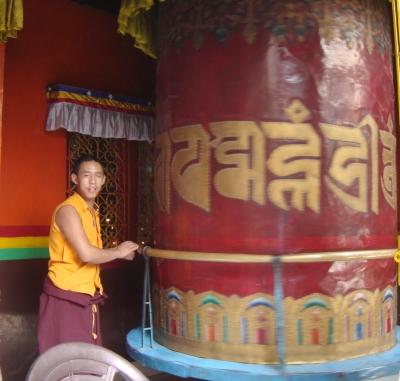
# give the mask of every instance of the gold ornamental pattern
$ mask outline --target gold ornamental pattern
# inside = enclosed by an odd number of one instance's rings
[[[273,295],[265,293],[258,293],[242,297],[236,295],[226,296],[211,290],[197,294],[191,290],[185,292],[174,287],[163,289],[154,284],[153,293],[155,336],[157,341],[174,350],[192,355],[233,361],[255,363],[277,363],[276,330],[276,301]],[[396,343],[396,289],[390,285],[382,290],[373,290],[359,289],[344,295],[329,296],[319,293],[315,293],[296,299],[289,297],[283,298],[284,322],[284,340],[287,363],[312,363],[351,358],[368,354],[377,353],[390,348]]]

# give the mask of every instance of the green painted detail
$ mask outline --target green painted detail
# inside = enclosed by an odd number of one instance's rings
[[[49,259],[49,252],[47,246],[42,248],[0,248],[0,261],[14,260],[35,259]]]
[[[320,298],[316,297],[310,299],[304,304],[304,308],[302,309],[306,309],[312,307],[319,307],[323,308],[328,309],[328,307],[325,301]]]
[[[220,306],[221,304],[220,300],[216,297],[212,295],[206,295],[202,300],[200,306],[210,303],[213,304]]]
[[[223,320],[223,341],[227,343],[229,341],[229,337],[228,316],[224,315]]]
[[[301,319],[298,319],[297,322],[297,343],[298,345],[302,345],[303,343],[303,334],[302,329],[303,331],[302,323],[303,323]]]
[[[334,318],[330,317],[329,320],[328,337],[328,344],[332,344],[333,342],[334,326]]]
[[[199,340],[201,340],[201,329],[200,316],[201,315],[197,314],[195,316],[195,324],[196,338]]]

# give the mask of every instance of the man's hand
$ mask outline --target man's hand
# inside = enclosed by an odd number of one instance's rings
[[[119,245],[117,247],[119,254],[118,258],[122,259],[131,260],[135,257],[135,253],[136,251],[139,247],[139,245],[132,241],[127,241],[123,242]]]

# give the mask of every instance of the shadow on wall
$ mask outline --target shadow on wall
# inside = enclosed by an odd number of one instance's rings
[[[36,335],[37,315],[42,284],[47,271],[47,260],[27,260],[25,261],[0,261],[0,366],[4,381],[24,381],[26,373],[38,354]],[[125,347],[125,335],[132,328],[140,324],[142,288],[143,262],[140,258],[132,262],[124,262],[102,270],[103,285],[109,297],[101,310],[103,338],[104,346],[127,358]]]

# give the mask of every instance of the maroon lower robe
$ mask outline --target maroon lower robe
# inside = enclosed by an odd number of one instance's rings
[[[51,347],[61,343],[70,342],[83,342],[101,345],[102,343],[100,326],[99,305],[104,303],[106,295],[97,293],[93,296],[82,293],[63,290],[53,285],[49,278],[45,278],[43,289],[40,299],[40,304],[38,326],[38,333],[39,353],[42,353]]]

